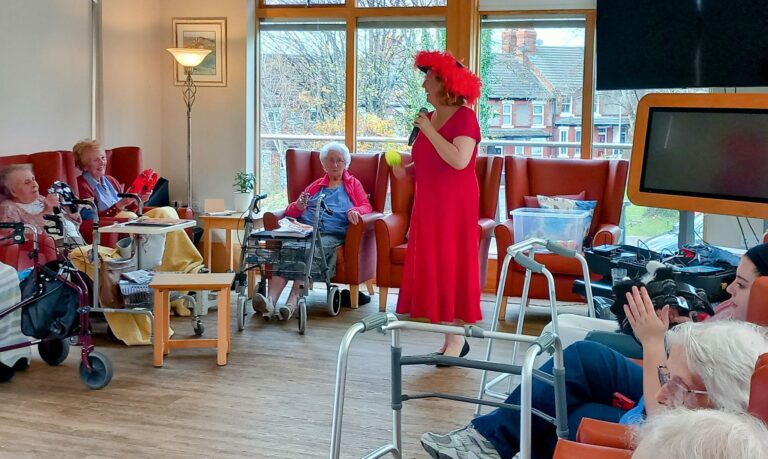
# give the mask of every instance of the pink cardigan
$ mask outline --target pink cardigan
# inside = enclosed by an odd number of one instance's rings
[[[354,206],[348,211],[356,210],[361,216],[372,212],[372,207],[367,197],[367,195],[360,181],[354,177],[345,169],[342,176],[342,180],[344,188]],[[328,175],[326,175],[310,184],[304,191],[310,196],[320,191],[322,187],[328,186],[330,181]],[[297,218],[301,216],[302,212],[295,201],[288,205],[285,211],[285,215],[289,217]]]

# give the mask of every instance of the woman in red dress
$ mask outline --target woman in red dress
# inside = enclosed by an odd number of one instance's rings
[[[423,52],[416,54],[415,65],[426,73],[423,86],[427,94],[427,101],[436,108],[432,113],[420,113],[413,124],[421,130],[412,148],[413,163],[404,166],[395,166],[392,171],[398,178],[407,174],[415,178],[415,192],[403,278],[399,293],[397,313],[408,313],[414,318],[426,318],[432,322],[455,323],[473,323],[481,319],[479,259],[479,188],[475,171],[477,148],[480,138],[480,130],[476,115],[466,104],[473,104],[480,94],[480,80],[447,52]],[[451,356],[465,356],[469,349],[466,340],[457,335],[447,335],[439,353]]]

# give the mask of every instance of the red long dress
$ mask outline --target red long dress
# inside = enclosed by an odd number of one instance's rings
[[[426,136],[420,133],[413,146],[412,153],[415,170],[415,193],[409,232],[404,271],[398,299],[397,313],[410,313],[412,318],[426,318],[433,322],[453,322],[456,318],[472,324],[482,318],[480,305],[479,242],[479,189],[475,169],[477,150],[476,145],[468,165],[462,170],[455,169],[443,160]],[[460,107],[438,131],[449,143],[461,135],[480,141],[480,130],[476,115],[470,108]]]

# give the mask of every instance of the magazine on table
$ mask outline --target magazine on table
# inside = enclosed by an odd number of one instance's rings
[[[313,229],[311,225],[304,224],[290,217],[286,217],[278,221],[279,227],[271,231],[275,234],[290,236],[306,236],[312,233]]]

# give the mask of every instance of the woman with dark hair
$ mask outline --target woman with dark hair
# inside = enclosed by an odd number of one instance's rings
[[[478,218],[479,214],[479,189],[475,169],[480,130],[476,114],[467,105],[475,102],[480,94],[480,79],[456,60],[449,52],[423,51],[415,55],[415,66],[425,73],[423,85],[429,103],[436,107],[432,113],[419,113],[413,124],[420,130],[412,149],[413,162],[403,167],[399,165],[392,166],[395,177],[412,176],[415,180],[415,191],[405,264],[398,300],[397,313],[408,313],[414,318],[425,318],[433,322],[459,322],[473,323],[481,319],[480,299],[479,242]],[[466,340],[457,335],[446,335],[439,353],[451,356],[465,356],[469,349]]]

